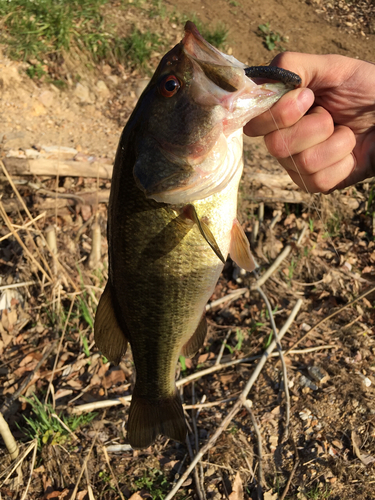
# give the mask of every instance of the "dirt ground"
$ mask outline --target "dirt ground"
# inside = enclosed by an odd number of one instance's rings
[[[61,70],[68,83],[63,90],[46,81],[32,81],[26,74],[27,63],[13,62],[0,52],[0,137],[2,158],[13,179],[13,186],[1,171],[2,201],[0,244],[0,303],[2,311],[0,326],[0,409],[24,452],[33,433],[23,417],[36,420],[30,401],[34,393],[43,403],[47,393],[54,406],[48,419],[69,418],[79,405],[129,396],[134,381],[131,354],[127,354],[120,368],[104,361],[93,344],[92,318],[107,276],[106,213],[110,179],[97,177],[98,168],[111,166],[122,130],[148,77],[147,72],[127,68],[126,64],[100,65],[89,71],[83,64],[67,62]],[[285,409],[281,366],[276,357],[269,360],[249,395],[262,439],[264,499],[375,499],[375,331],[374,292],[353,304],[349,303],[375,283],[375,225],[372,181],[326,197],[300,194],[267,151],[261,139],[245,139],[245,171],[240,190],[240,219],[252,243],[262,274],[289,244],[292,250],[264,286],[280,329],[299,298],[303,300],[300,311],[282,342],[284,350],[292,348],[297,340],[304,338],[286,358],[291,400],[290,439],[283,441]],[[191,461],[186,446],[161,438],[145,452],[126,448],[127,402],[116,400],[116,406],[94,410],[93,419],[83,420],[73,435],[62,436],[63,429],[45,430],[33,464],[31,452],[22,460],[22,481],[15,472],[2,484],[11,461],[0,441],[0,498],[20,499],[31,476],[27,499],[72,498],[74,488],[79,499],[164,498]],[[167,50],[182,38],[183,18],[193,14],[212,28],[223,22],[229,31],[224,50],[250,65],[268,64],[277,53],[266,48],[257,26],[266,23],[283,37],[282,46],[288,50],[321,54],[335,53],[371,61],[375,60],[375,7],[372,1],[278,0],[247,0],[185,1],[163,2],[167,13],[149,19],[147,3],[132,2],[120,9],[121,2],[112,2],[107,13],[125,26],[135,24],[159,32]],[[213,365],[226,338],[227,345],[221,363],[258,356],[267,344],[271,331],[263,300],[251,289],[255,277],[242,274],[228,261],[211,301],[245,287],[242,293],[207,312],[210,327],[204,348],[181,369],[181,378]],[[202,487],[207,500],[257,498],[259,455],[258,442],[249,413],[243,408],[201,461]],[[185,405],[204,402],[197,417],[187,410],[189,425],[197,424],[196,437],[202,447],[227,415],[255,367],[255,359],[212,373],[183,386],[182,395]],[[93,227],[96,220],[100,225],[102,265],[92,269],[88,264],[93,245]],[[46,249],[43,234],[53,225],[57,235],[57,263]],[[176,498],[199,499],[193,475],[185,481]],[[62,163],[67,162],[73,168],[75,164],[92,166],[91,176],[64,173]],[[25,174],[26,167],[43,163],[55,173]],[[309,332],[311,327],[342,307],[340,312]],[[155,68],[162,53],[153,53],[150,65]],[[17,188],[29,212],[16,199]],[[37,224],[26,225],[31,218],[39,217]]]

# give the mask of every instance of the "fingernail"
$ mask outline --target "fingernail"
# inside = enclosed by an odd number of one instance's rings
[[[314,95],[311,89],[305,88],[298,95],[296,103],[298,108],[300,112],[304,114],[310,108],[314,101]]]

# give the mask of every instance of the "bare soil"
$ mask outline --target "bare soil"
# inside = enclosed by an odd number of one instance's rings
[[[291,395],[291,432],[287,443],[282,440],[285,412],[280,361],[271,358],[249,395],[263,441],[264,499],[279,499],[286,488],[287,499],[375,499],[375,315],[372,294],[352,305],[348,304],[375,282],[375,259],[373,185],[371,181],[328,197],[310,196],[297,204],[285,195],[299,192],[285,181],[284,173],[259,139],[245,141],[245,172],[240,191],[240,217],[250,238],[261,218],[254,251],[263,273],[287,244],[293,246],[290,254],[264,286],[273,307],[278,328],[282,326],[299,297],[304,301],[300,312],[282,343],[287,351],[319,321],[347,304],[341,312],[315,329],[286,357]],[[81,201],[87,192],[106,198],[110,183],[107,178],[97,181],[95,168],[91,177],[12,176],[33,218],[45,213],[37,222],[40,230],[56,226],[59,267],[52,259],[35,224],[26,228],[29,216],[16,200],[15,190],[1,173],[2,202],[6,210],[0,229],[0,287],[33,281],[25,287],[0,289],[3,309],[0,324],[0,405],[13,434],[20,443],[27,441],[25,417],[34,418],[30,404],[17,393],[25,381],[22,395],[43,401],[52,375],[55,413],[68,416],[77,405],[130,395],[133,375],[130,353],[119,368],[105,362],[95,349],[90,321],[106,278],[106,203]],[[0,135],[2,159],[17,156],[26,161],[33,151],[52,161],[62,162],[61,154],[46,153],[46,146],[72,147],[76,160],[108,164],[113,161],[119,137],[148,75],[125,64],[100,65],[89,71],[83,63],[67,64],[62,71],[69,85],[62,90],[45,81],[31,81],[24,72],[28,63],[17,63],[0,56]],[[289,50],[313,53],[334,53],[375,61],[375,8],[371,1],[350,2],[317,0],[214,1],[166,1],[167,15],[149,19],[147,5],[112,3],[107,12],[125,29],[132,24],[158,32],[164,38],[166,51],[182,37],[182,17],[194,14],[211,27],[224,22],[229,30],[225,51],[250,64],[266,64],[277,54],[265,48],[257,25],[266,23],[288,40],[282,44]],[[20,499],[33,466],[28,499],[70,498],[76,485],[79,498],[121,498],[164,498],[190,461],[185,445],[161,439],[146,451],[106,451],[109,445],[126,444],[127,403],[97,411],[95,419],[78,428],[76,438],[47,437],[34,465],[29,454],[22,462],[23,480],[18,481],[16,472],[0,488],[2,499]],[[202,461],[204,491],[207,499],[257,498],[258,443],[249,414],[243,409]],[[256,292],[247,293],[208,312],[210,328],[204,349],[187,365],[182,377],[213,365],[226,336],[228,344],[222,362],[261,354],[271,332],[264,304]],[[183,402],[204,401],[217,404],[201,408],[197,421],[199,445],[204,445],[228,412],[247,381],[256,363],[252,360],[201,378],[183,388]],[[228,261],[212,300],[254,283],[253,276],[242,276]],[[92,226],[97,219],[101,227],[102,266],[92,270],[87,263],[92,247]],[[193,477],[183,484],[177,498],[199,498]],[[12,463],[1,441],[0,474]],[[45,352],[60,339],[66,324],[66,332],[59,348],[56,343],[50,356],[37,368]],[[266,185],[255,179],[258,174],[267,174],[279,184]],[[153,53],[150,66],[155,67],[162,54]],[[320,383],[314,376],[314,366],[323,374]],[[264,196],[264,219],[258,210]],[[55,354],[59,357],[53,373]],[[71,316],[68,311],[74,297]]]

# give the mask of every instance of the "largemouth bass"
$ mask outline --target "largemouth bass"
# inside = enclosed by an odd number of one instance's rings
[[[206,334],[205,305],[212,294],[228,254],[241,267],[251,271],[254,267],[248,241],[236,217],[238,187],[243,167],[242,152],[242,128],[245,123],[267,109],[293,86],[278,83],[258,85],[245,75],[245,65],[230,56],[224,55],[204,40],[192,22],[187,22],[183,40],[164,56],[149,84],[143,93],[121,136],[114,167],[108,214],[109,279],[99,304],[95,320],[95,340],[98,347],[108,359],[119,362],[130,342],[136,370],[136,382],[133,392],[127,428],[129,442],[133,448],[142,448],[151,445],[160,433],[181,442],[185,440],[186,428],[181,402],[175,386],[175,371],[179,355],[193,356],[202,345]]]

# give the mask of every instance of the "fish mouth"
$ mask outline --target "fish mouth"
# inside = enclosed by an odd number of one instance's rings
[[[192,22],[188,21],[185,26],[185,35],[181,43],[185,55],[194,63],[198,65],[208,79],[221,89],[230,93],[235,92],[241,88],[243,84],[243,80],[245,75],[244,70],[247,66],[232,57],[222,53],[206,41]]]

